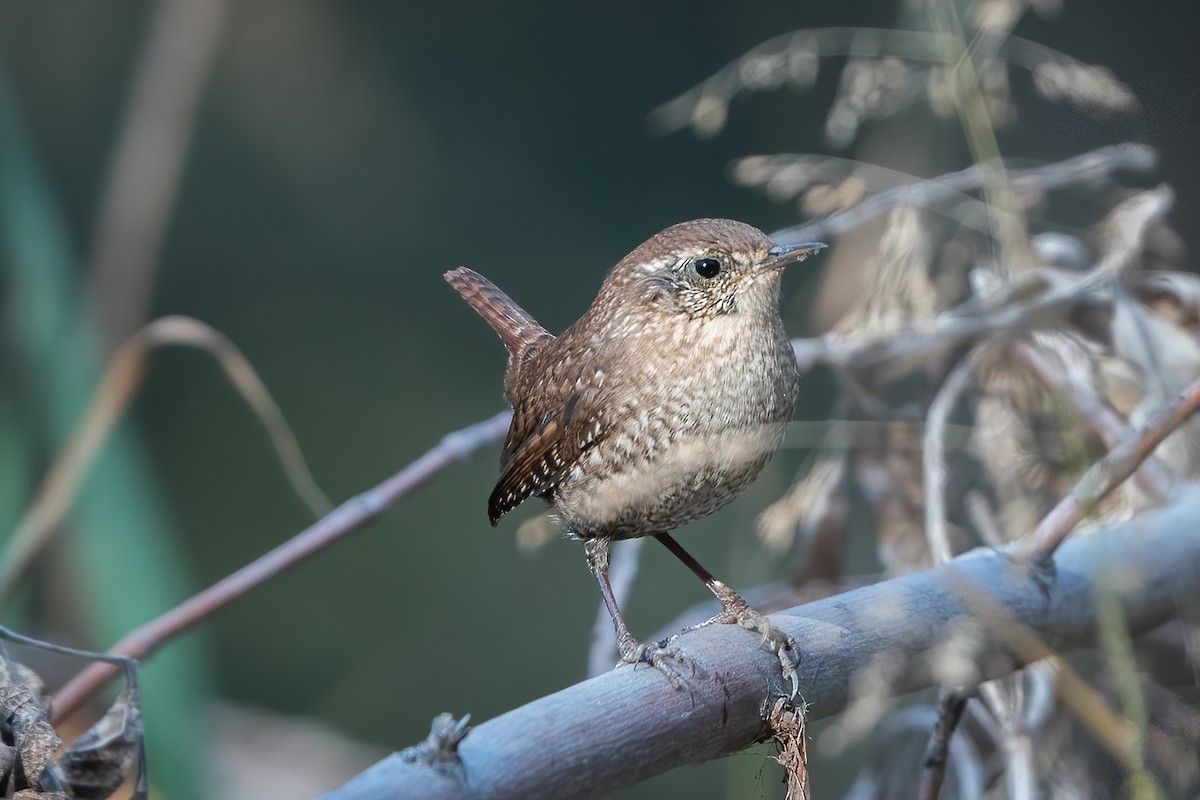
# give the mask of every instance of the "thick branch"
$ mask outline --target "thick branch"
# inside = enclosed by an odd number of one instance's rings
[[[1174,504],[1121,524],[1067,541],[1056,555],[1053,579],[1033,570],[1013,568],[1004,552],[979,549],[935,570],[899,578],[775,614],[771,621],[802,644],[801,693],[809,704],[809,721],[830,716],[847,705],[852,677],[881,657],[903,660],[891,687],[900,694],[937,684],[928,654],[936,652],[950,630],[983,599],[1010,618],[1002,624],[992,612],[979,616],[994,634],[976,660],[981,681],[1006,674],[1040,656],[1026,648],[1016,654],[1003,649],[1004,633],[992,626],[1019,624],[1056,646],[1088,643],[1097,626],[1093,597],[1096,582],[1115,572],[1139,579],[1107,582],[1134,634],[1160,624],[1185,603],[1195,604],[1200,586],[1200,536],[1193,521],[1200,512],[1200,489],[1182,488]],[[777,660],[741,629],[717,625],[691,632],[675,642],[697,665],[687,691],[675,691],[655,670],[619,668],[506,713],[471,730],[457,747],[457,762],[435,764],[400,752],[378,763],[322,800],[386,800],[390,798],[565,798],[600,795],[682,765],[708,761],[743,749],[768,735],[761,716],[780,688]]]

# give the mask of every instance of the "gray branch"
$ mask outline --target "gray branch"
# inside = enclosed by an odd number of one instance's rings
[[[938,684],[936,655],[949,634],[973,619],[983,634],[981,649],[974,660],[980,681],[1003,676],[1037,657],[1037,649],[1018,644],[1032,633],[1057,650],[1089,644],[1097,627],[1094,593],[1111,590],[1118,598],[1132,633],[1145,632],[1186,608],[1195,609],[1200,598],[1200,487],[1182,486],[1171,506],[1068,540],[1057,553],[1049,572],[1017,567],[1002,551],[976,550],[934,570],[886,581],[775,614],[770,619],[802,645],[801,693],[809,704],[809,721],[839,713],[850,699],[852,679],[883,659],[893,659],[891,690],[898,695]],[[675,691],[655,669],[619,668],[510,711],[436,747],[440,757],[428,758],[429,746],[392,754],[321,800],[387,800],[391,798],[560,798],[598,796],[683,765],[709,761],[741,750],[768,737],[761,716],[782,689],[776,658],[741,629],[718,625],[691,632],[676,643],[696,664],[689,691]]]

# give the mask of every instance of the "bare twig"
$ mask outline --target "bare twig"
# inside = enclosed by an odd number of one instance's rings
[[[433,720],[430,732],[426,740],[405,750],[400,756],[407,761],[419,763],[449,774],[457,776],[461,774],[461,763],[458,759],[457,752],[458,745],[469,732],[470,713],[456,720],[450,713],[442,713]]]
[[[1070,372],[1055,368],[1031,342],[1018,340],[1012,343],[1012,350],[1023,363],[1034,371],[1041,379],[1064,395],[1086,423],[1105,443],[1110,449],[1134,435],[1133,429],[1114,411],[1107,405],[1091,387],[1073,379]],[[1143,490],[1159,505],[1166,502],[1175,479],[1164,463],[1152,454],[1137,470],[1136,477]]]
[[[947,529],[945,499],[944,495],[946,482],[945,443],[946,424],[959,399],[969,382],[981,350],[977,348],[960,361],[942,385],[928,411],[923,456],[926,533],[929,550],[935,564],[944,563],[954,557]]]
[[[1151,225],[1165,217],[1174,204],[1174,191],[1164,184],[1152,189],[1141,192],[1121,202],[1106,218],[1104,228],[1105,252],[1099,263],[1088,273],[1098,282],[1108,282],[1135,266],[1145,249],[1145,242]]]
[[[164,644],[182,634],[230,603],[279,574],[378,518],[394,503],[452,464],[465,460],[480,448],[501,440],[508,427],[511,412],[504,411],[489,419],[445,436],[440,443],[403,469],[375,487],[348,500],[311,526],[269,552],[156,618],[129,633],[107,652],[143,660]],[[55,695],[52,709],[54,720],[59,721],[72,713],[115,672],[108,664],[93,664],[74,678]]]
[[[939,700],[938,716],[927,747],[921,780],[917,795],[920,800],[937,800],[945,775],[952,737],[967,706],[968,696],[959,689],[944,689]]]
[[[1000,166],[993,162],[984,162],[947,175],[902,186],[875,194],[854,207],[830,216],[773,232],[772,238],[782,242],[830,239],[883,215],[898,205],[909,205],[936,210],[959,203],[963,194],[980,191],[985,184],[991,171]],[[1135,143],[1124,143],[1097,149],[1076,157],[1040,167],[1007,170],[1008,180],[1015,188],[1025,184],[1047,191],[1106,178],[1119,170],[1148,173],[1157,165],[1157,153],[1147,146]]]
[[[160,0],[155,11],[99,207],[95,229],[89,291],[101,332],[110,348],[133,333],[143,322],[152,295],[154,272],[174,201],[205,80],[220,37],[226,0]]]
[[[815,339],[795,339],[792,343],[798,364],[805,370],[821,363],[836,369],[885,368],[894,375],[915,363],[945,353],[948,349],[988,337],[1027,333],[1032,330],[1060,325],[1066,310],[1102,298],[1111,303],[1113,280],[1134,262],[1150,224],[1167,212],[1173,199],[1169,189],[1160,187],[1137,195],[1124,203],[1123,213],[1112,214],[1111,246],[1094,268],[1076,280],[1057,285],[1039,278],[1038,273],[1031,273],[1032,283],[1014,284],[1003,297],[982,303],[974,298],[939,315],[922,329],[905,328],[869,341],[850,341],[834,334],[826,334]],[[1028,295],[1038,280],[1043,284],[1035,296]],[[801,226],[791,231],[808,231],[808,226]]]
[[[1058,657],[1058,653],[1047,644],[1037,632],[1014,617],[979,586],[960,581],[955,588],[970,612],[995,639],[1004,643],[1017,660],[1026,665],[1053,664],[1056,676],[1055,692],[1065,706],[1072,711],[1097,742],[1118,762],[1127,768],[1133,767],[1130,753],[1139,736],[1137,728],[1110,705],[1102,693]],[[1092,578],[1099,581],[1103,573],[1098,571]],[[1003,730],[997,725],[995,733],[1003,737]],[[1191,493],[1200,501],[1200,496],[1194,488]],[[1013,553],[1011,545],[1002,552]],[[1041,577],[1032,580],[1045,582]],[[1089,591],[1095,592],[1094,583]],[[1137,590],[1131,584],[1130,591]],[[981,687],[989,682],[983,680]]]
[[[1134,472],[1170,434],[1182,425],[1200,406],[1200,379],[1188,386],[1171,405],[1164,409],[1135,435],[1127,439],[1090,468],[1069,494],[1057,504],[1030,535],[1021,540],[1015,552],[1018,558],[1033,561],[1050,558],[1079,522],[1114,489],[1131,476]]]
[[[1014,674],[1001,679],[985,682],[979,686],[979,693],[989,711],[997,721],[1000,733],[998,743],[1003,755],[1005,767],[1004,774],[1010,800],[1036,800],[1036,774],[1033,764],[1033,756],[1030,737],[1021,722],[1025,698],[1023,675]],[[1029,665],[1030,671],[1042,662]]]
[[[945,530],[944,505],[942,494],[945,471],[943,447],[939,433],[969,374],[969,359],[959,364],[943,386],[929,411],[925,455],[926,521],[931,551],[938,558],[948,557],[949,545]],[[1005,692],[998,682],[984,682],[979,689],[1001,723],[1003,748],[1011,798],[1028,798],[1033,796],[1034,777],[1029,737],[1011,713],[1005,713]],[[965,699],[953,692],[941,700],[938,726],[932,734],[919,797],[936,798],[944,777],[949,732],[944,729],[944,722],[951,719],[950,732],[961,713]],[[1118,425],[1125,427],[1099,400],[1090,400],[1079,386],[1065,387],[1098,422],[1110,431]],[[1018,342],[1013,345],[1021,349],[1030,364],[1051,383],[1059,385],[1069,382],[1059,371],[1052,370],[1041,355],[1028,343]]]
[[[188,317],[168,316],[150,323],[117,350],[95,393],[83,419],[63,453],[48,472],[34,502],[17,525],[0,558],[0,598],[6,597],[37,553],[47,543],[70,506],[83,479],[111,430],[138,390],[153,350],[166,345],[188,345],[210,353],[265,427],[293,489],[317,518],[331,511],[333,505],[318,486],[308,468],[294,433],[271,395],[247,359],[230,339],[206,324]]]
[[[976,488],[969,491],[964,498],[964,506],[969,517],[984,544],[991,547],[1000,547],[1006,542],[990,503],[981,489]]]
[[[946,632],[975,607],[964,599],[967,586],[1005,616],[1003,623],[983,627],[990,635],[975,660],[981,679],[991,679],[1047,654],[1032,636],[1067,645],[1091,641],[1096,629],[1095,606],[1090,601],[1095,577],[1111,569],[1134,570],[1155,579],[1113,587],[1132,632],[1146,631],[1175,613],[1180,602],[1195,602],[1200,580],[1200,540],[1193,521],[1200,512],[1200,494],[1182,487],[1173,503],[1130,522],[1069,541],[1058,555],[1058,578],[1047,586],[1031,571],[1008,569],[1006,552],[977,550],[931,571],[905,576],[771,616],[771,623],[804,645],[800,691],[809,702],[808,722],[839,713],[848,701],[852,677],[884,652],[901,660],[890,689],[900,695],[929,685],[938,679],[926,654],[943,642]],[[323,796],[323,800],[356,800],[413,797],[437,800],[470,796],[529,800],[593,796],[641,781],[677,766],[708,761],[742,749],[764,737],[763,701],[778,678],[777,660],[764,648],[749,647],[746,632],[731,626],[709,626],[684,635],[676,643],[697,667],[686,692],[677,691],[655,671],[620,668],[542,698],[475,727],[459,744],[458,755],[471,782],[467,786],[432,769],[387,758],[340,788]],[[1107,718],[1108,734],[1116,748],[1128,748],[1127,725]]]
[[[0,639],[8,640],[20,645],[45,651],[84,659],[102,661],[124,669],[128,675],[133,677],[136,684],[138,666],[137,661],[128,657],[78,649],[51,642],[41,640],[18,633],[4,626],[0,626]]]
[[[907,368],[945,353],[950,349],[990,337],[1024,333],[1049,325],[1057,325],[1066,310],[1088,300],[1087,292],[1076,293],[1048,290],[1028,301],[1015,301],[1009,305],[980,310],[973,301],[939,315],[923,329],[906,328],[864,342],[851,342],[835,334],[826,334],[814,339],[794,339],[791,346],[803,371],[819,364],[846,370],[886,369],[889,374],[898,374]]]

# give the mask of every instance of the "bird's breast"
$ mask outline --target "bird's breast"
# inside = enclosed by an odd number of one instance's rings
[[[584,453],[560,485],[555,496],[555,510],[566,528],[582,538],[599,535],[626,538],[670,530],[721,508],[756,477],[779,446],[793,412],[798,376],[794,358],[781,325],[775,330],[759,328],[751,331],[710,321],[703,325],[675,327],[668,341],[634,343],[606,372],[607,394],[611,401],[604,438]]]

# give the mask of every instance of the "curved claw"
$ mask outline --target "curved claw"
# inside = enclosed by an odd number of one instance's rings
[[[790,636],[783,634],[786,641],[776,652],[780,662],[783,676],[790,684],[789,700],[794,700],[799,692],[799,678],[798,669],[800,662],[799,650]]]
[[[771,624],[768,618],[743,603],[734,605],[704,624],[720,623],[733,624],[759,634],[764,642],[778,658],[783,678],[790,684],[789,699],[794,699],[799,692],[799,679],[798,670],[801,660],[799,648],[791,637]]]

